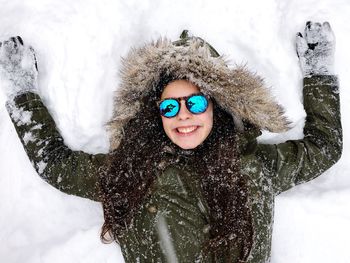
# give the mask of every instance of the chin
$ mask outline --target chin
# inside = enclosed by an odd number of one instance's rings
[[[202,141],[198,142],[191,141],[187,142],[173,141],[173,143],[177,145],[179,147],[185,150],[195,149],[197,147],[202,143]]]
[[[185,145],[177,144],[179,147],[185,150],[189,150],[194,149],[199,145]]]

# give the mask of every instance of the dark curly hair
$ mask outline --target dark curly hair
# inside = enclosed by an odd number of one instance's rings
[[[223,254],[227,256],[232,248],[239,252],[239,261],[246,261],[252,246],[253,234],[251,214],[248,203],[247,179],[240,174],[240,164],[237,136],[231,115],[221,108],[212,97],[214,109],[214,120],[212,132],[201,145],[194,149],[190,159],[190,163],[195,171],[200,175],[201,188],[209,208],[210,228],[210,240],[202,246],[205,253],[212,252],[216,258],[223,258]],[[105,220],[101,233],[101,239],[105,242],[114,240],[118,242],[118,238],[132,221],[133,217],[143,202],[151,193],[151,187],[158,173],[163,172],[157,164],[165,159],[163,151],[164,146],[171,144],[163,129],[156,103],[159,99],[164,86],[175,78],[169,77],[163,77],[161,82],[156,86],[142,100],[142,110],[124,128],[125,135],[117,149],[111,153],[106,166],[100,177],[101,196]],[[108,233],[111,239],[105,238]],[[181,155],[181,149],[179,148],[178,154]]]

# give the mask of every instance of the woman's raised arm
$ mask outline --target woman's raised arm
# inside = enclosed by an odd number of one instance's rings
[[[50,184],[63,192],[99,201],[98,182],[98,169],[103,165],[106,155],[102,154],[93,155],[80,151],[73,151],[66,146],[62,137],[59,132],[53,119],[37,93],[37,78],[38,70],[34,50],[30,47],[24,45],[21,37],[16,37],[2,43],[0,43],[0,66],[1,86],[6,95],[8,100],[6,106],[19,137],[26,152],[35,169],[42,178]]]
[[[259,145],[257,155],[264,164],[267,177],[271,176],[272,181],[276,194],[289,189],[293,186],[310,180],[318,176],[329,168],[338,161],[341,156],[342,148],[342,132],[338,84],[338,79],[334,74],[333,67],[335,38],[328,22],[322,24],[318,23],[307,22],[304,36],[299,32],[297,36],[297,53],[300,60],[301,67],[304,78],[303,88],[304,102],[304,107],[307,114],[304,130],[304,139],[300,140],[294,140],[275,145]]]

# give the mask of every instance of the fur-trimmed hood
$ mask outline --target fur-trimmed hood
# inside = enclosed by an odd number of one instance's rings
[[[233,116],[235,121],[244,121],[252,124],[260,129],[275,132],[287,131],[289,123],[284,115],[282,107],[276,103],[260,77],[250,72],[244,67],[229,68],[226,61],[208,44],[200,38],[194,37],[187,37],[175,43],[161,38],[157,41],[146,44],[139,48],[133,48],[126,57],[122,59],[122,64],[120,73],[121,83],[115,94],[113,118],[108,127],[111,134],[111,149],[113,150],[117,148],[123,135],[123,126],[137,114],[142,106],[142,99],[153,87],[159,83],[162,74],[168,74],[180,79],[184,78],[197,85],[204,94],[214,97],[218,104]]]

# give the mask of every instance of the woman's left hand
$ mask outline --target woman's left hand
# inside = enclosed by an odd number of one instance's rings
[[[302,71],[304,77],[309,77],[315,75],[334,75],[334,59],[335,41],[335,37],[333,32],[328,22],[320,23],[315,23],[310,21],[306,23],[305,32],[303,36],[299,31],[296,38],[296,48],[300,63]]]

